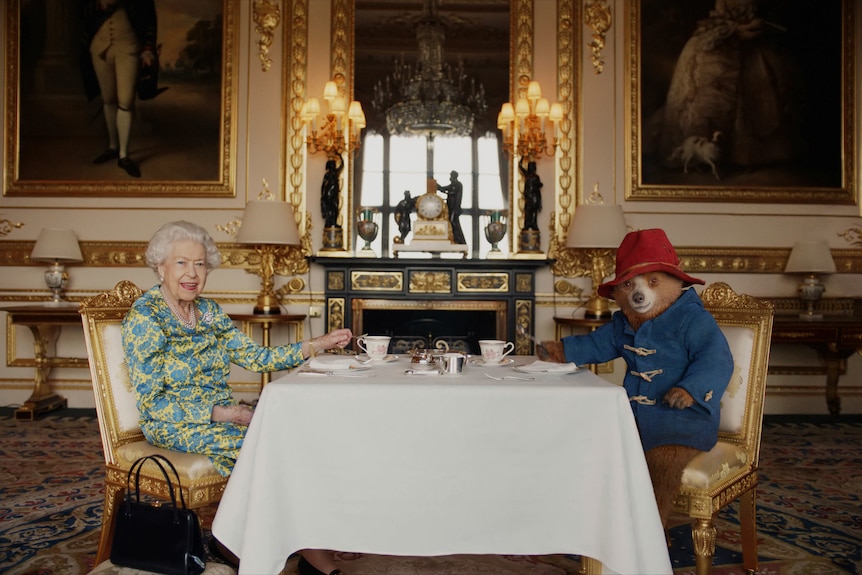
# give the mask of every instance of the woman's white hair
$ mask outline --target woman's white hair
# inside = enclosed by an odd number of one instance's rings
[[[204,228],[187,221],[174,221],[164,225],[152,236],[145,253],[145,259],[148,266],[158,273],[158,266],[164,263],[168,258],[175,243],[179,241],[195,241],[204,246],[206,253],[206,263],[208,271],[218,268],[221,263],[221,255],[214,241]]]

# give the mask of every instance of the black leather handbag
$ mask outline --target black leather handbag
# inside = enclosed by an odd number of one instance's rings
[[[186,507],[177,471],[168,459],[160,455],[149,455],[136,460],[130,468],[127,478],[127,494],[117,513],[110,559],[113,564],[168,575],[198,575],[204,571],[206,555],[204,549],[202,531],[197,515]],[[171,501],[159,506],[141,500],[139,486],[141,469],[146,461],[151,461],[160,467],[169,487]],[[172,471],[177,483],[176,491],[165,466]],[[179,491],[179,506],[175,492]],[[134,488],[131,482],[134,475]]]

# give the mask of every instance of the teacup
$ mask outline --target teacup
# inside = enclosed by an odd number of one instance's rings
[[[480,340],[479,343],[483,362],[487,364],[499,363],[509,354],[514,350],[514,343],[501,340]]]
[[[367,354],[370,359],[375,360],[383,360],[388,354],[389,345],[391,337],[387,336],[372,336],[364,335],[357,338],[357,346]]]

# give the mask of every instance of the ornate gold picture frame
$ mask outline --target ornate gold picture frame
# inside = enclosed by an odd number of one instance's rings
[[[859,80],[856,76],[854,37],[858,3],[848,0],[811,5],[806,3],[693,0],[686,2],[665,2],[658,0],[636,0],[625,3],[627,67],[625,76],[627,107],[626,162],[627,166],[626,199],[635,200],[827,204],[855,204],[856,158],[855,135],[860,128],[856,117]]]
[[[236,70],[240,0],[155,1],[156,23],[155,47],[159,58],[157,88],[144,93],[139,74],[137,97],[131,112],[131,135],[127,154],[141,172],[137,178],[119,164],[116,152],[100,158],[109,145],[105,108],[91,67],[90,40],[98,26],[87,25],[83,6],[96,0],[38,2],[10,0],[6,4],[6,37],[4,195],[35,197],[97,196],[102,197],[234,197],[235,127],[233,104],[236,100]],[[127,18],[133,30],[140,19],[130,7]]]

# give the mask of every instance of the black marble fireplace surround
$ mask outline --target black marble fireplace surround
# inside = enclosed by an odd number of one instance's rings
[[[391,353],[405,353],[411,349],[433,347],[440,340],[446,341],[450,348],[479,354],[479,339],[501,339],[515,342],[515,354],[532,354],[532,342],[516,335],[516,325],[522,325],[529,333],[533,333],[536,270],[548,265],[548,260],[393,259],[317,257],[314,262],[325,268],[326,325],[328,330],[348,326],[355,334],[388,335],[392,337]]]

